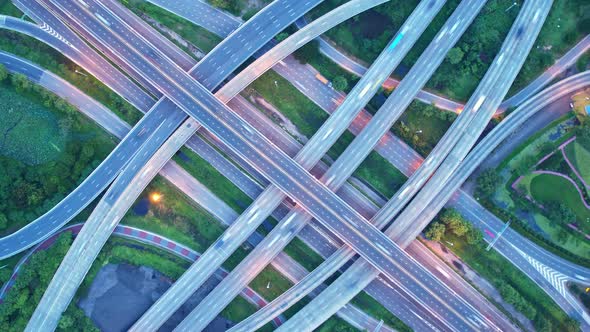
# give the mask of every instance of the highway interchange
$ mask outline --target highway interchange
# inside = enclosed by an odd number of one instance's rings
[[[391,302],[392,301],[388,302],[391,303]]]
[[[172,50],[171,48],[170,53],[165,55],[171,58],[173,58],[174,57],[172,53],[173,53],[173,48]],[[129,70],[136,70],[132,67],[134,66],[129,66]],[[151,149],[147,146],[142,146],[142,148],[149,149]],[[146,81],[148,81],[149,84],[150,79],[146,78],[143,79]],[[148,53],[148,57],[153,57],[153,55]],[[139,154],[134,155],[141,160],[141,158],[139,158]],[[172,123],[178,122],[172,118],[173,119]],[[159,127],[156,128],[160,128],[162,127],[161,123]],[[150,132],[150,134],[156,134],[151,132]],[[151,137],[156,137],[153,135],[151,135]],[[145,159],[144,158],[143,163],[145,163]],[[182,64],[181,60],[178,61]],[[188,85],[191,82],[187,82]],[[154,91],[154,95],[158,95],[155,93]],[[120,180],[124,182],[126,180]],[[69,214],[72,211],[68,211]],[[582,273],[586,273],[584,270]],[[147,118],[147,116],[143,118]],[[176,60],[177,59],[173,60],[176,61]],[[141,77],[141,75],[138,76]],[[154,89],[157,90],[159,89]],[[138,74],[137,72],[136,74]],[[155,83],[154,85],[156,85]],[[142,121],[144,121],[143,119]],[[248,135],[247,133],[246,135]],[[164,137],[163,139],[165,139]],[[150,139],[149,141],[151,141]],[[118,179],[117,181],[119,181]],[[179,117],[180,119],[180,116]],[[108,237],[108,234],[107,235]]]
[[[128,126],[101,104],[91,99],[62,79],[32,64],[13,56],[0,53],[0,60],[9,70],[25,74],[32,80],[39,83],[55,93],[66,98],[80,109],[86,115],[108,130],[112,134],[122,139],[129,130]],[[237,217],[237,213],[215,196],[205,187],[171,160],[160,172],[162,176],[175,185],[198,204],[204,207],[226,225],[231,224]],[[282,254],[273,262],[273,266],[291,280],[295,281],[309,273],[289,256]],[[342,309],[339,314],[353,325],[359,328],[371,329],[377,326],[378,322],[365,314],[359,309],[352,306]],[[396,296],[387,302],[391,310],[403,316],[403,314],[390,306],[399,305],[400,298]],[[262,235],[256,233],[247,240],[253,246],[260,242]],[[388,296],[388,292],[382,290],[374,296]],[[317,246],[322,239],[314,239]],[[319,238],[322,236],[310,234],[312,237]],[[121,132],[117,128],[126,128]]]

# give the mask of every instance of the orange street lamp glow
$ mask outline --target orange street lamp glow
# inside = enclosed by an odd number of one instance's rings
[[[160,201],[161,201],[162,195],[158,193],[152,193],[150,197],[153,202],[156,203]]]

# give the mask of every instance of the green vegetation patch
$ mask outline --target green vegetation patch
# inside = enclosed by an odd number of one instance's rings
[[[27,264],[23,265],[13,286],[7,294],[0,308],[0,330],[5,331],[23,331],[59,265],[61,261],[70,247],[72,240],[71,233],[67,232],[60,235],[55,242],[49,249],[42,251],[33,254]],[[62,317],[58,325],[57,331],[71,331],[72,326],[81,331],[98,331],[91,321],[84,314],[81,309],[77,308],[75,305],[71,305],[66,311]]]
[[[423,156],[427,156],[429,154],[446,132],[456,117],[457,114],[441,110],[432,105],[427,104],[414,100],[408,107],[401,117],[394,125],[393,129],[394,133],[402,139],[415,150]]]
[[[180,35],[180,36],[194,45],[204,52],[207,53],[213,49],[222,39],[202,27],[198,26],[183,18],[167,11],[157,6],[142,0],[129,0],[121,2],[128,7],[138,15],[140,16],[144,14],[152,18]]]
[[[524,310],[527,317],[532,319],[536,328],[545,331],[577,331],[577,329],[570,329],[572,323],[566,313],[562,311],[556,303],[538,286],[515,266],[495,251],[486,251],[482,243],[475,245],[468,245],[464,238],[451,234],[447,234],[444,238],[455,245],[449,248],[471,267],[498,289],[504,288],[502,295],[506,301],[514,301],[520,309],[529,307],[534,310]],[[506,286],[510,286],[511,290],[507,290]],[[512,299],[505,296],[511,295]]]
[[[20,17],[24,14],[9,0],[0,0],[0,14],[4,15],[18,17]]]
[[[114,144],[111,138],[100,128],[80,114],[75,108],[62,99],[37,85],[32,85],[23,75],[12,75],[10,80],[0,81],[0,97],[4,102],[0,107],[2,135],[0,139],[0,231],[12,232],[30,222],[51,208],[64,197],[84,179],[112,149]]]
[[[64,148],[66,141],[66,137],[60,133],[57,117],[46,108],[9,88],[0,86],[0,100],[4,101],[0,106],[0,116],[2,120],[0,124],[0,154],[20,161],[28,165],[36,165],[57,159]]]
[[[539,174],[531,180],[530,188],[533,198],[540,202],[556,202],[564,204],[575,213],[577,221],[581,224],[587,224],[590,219],[590,211],[585,207],[577,190],[569,181],[561,177],[549,174]],[[554,189],[559,188],[559,190]]]
[[[129,103],[91,75],[80,74],[83,70],[54,49],[39,41],[31,37],[22,34],[0,29],[0,49],[26,59],[51,72],[61,77],[107,107],[125,121],[131,124],[136,123],[141,117],[141,113]]]
[[[535,222],[548,237],[553,242],[563,248],[580,257],[590,257],[590,243],[581,236],[572,233],[571,229],[550,220],[540,213],[534,213]]]
[[[565,151],[567,156],[570,161],[574,166],[585,182],[590,184],[590,152],[577,142],[575,141],[566,146]]]

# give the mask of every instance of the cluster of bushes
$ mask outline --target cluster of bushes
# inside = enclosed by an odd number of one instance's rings
[[[423,156],[427,156],[436,145],[457,116],[455,113],[440,110],[432,105],[419,102],[414,102],[409,105],[401,119],[394,124],[393,128],[393,132],[416,151]]]
[[[7,89],[14,89],[23,96],[57,113],[60,119],[58,123],[60,134],[66,141],[66,147],[60,151],[53,151],[58,157],[46,162],[35,165],[28,165],[21,161],[0,155],[0,169],[4,170],[0,175],[0,230],[25,222],[30,221],[51,208],[66,195],[84,178],[92,171],[110,150],[111,145],[105,143],[105,136],[96,135],[92,126],[81,117],[77,115],[76,109],[65,101],[41,87],[30,83],[23,75],[11,75],[11,79],[0,83]],[[0,77],[4,76],[4,68],[0,67]],[[0,106],[0,113],[3,107],[11,104],[8,102]],[[81,140],[85,144],[77,144]]]
[[[459,237],[463,237],[467,243],[472,245],[479,243],[483,240],[483,236],[481,232],[470,223],[464,219],[460,213],[454,209],[445,209],[442,213],[437,216],[436,220],[429,225],[425,233],[426,237],[433,241],[439,241],[444,237],[447,232]]]
[[[137,266],[148,266],[160,272],[173,279],[178,279],[183,274],[187,267],[186,262],[174,261],[167,259],[165,259],[160,255],[149,250],[141,250],[127,246],[114,246],[110,252],[111,256],[109,260],[110,262],[115,264],[122,263],[126,263]]]
[[[243,7],[244,1],[240,0],[209,0],[210,4],[214,6],[228,11],[235,15],[239,15]]]
[[[5,331],[23,331],[45,291],[60,263],[72,243],[71,233],[66,232],[57,237],[55,242],[49,249],[37,252],[33,254],[28,262],[21,267],[17,278],[13,286],[6,295],[4,301],[0,307],[0,330]],[[58,331],[70,331],[74,329],[82,331],[99,331],[83,313],[80,309],[75,306],[70,306],[63,315],[58,325]]]

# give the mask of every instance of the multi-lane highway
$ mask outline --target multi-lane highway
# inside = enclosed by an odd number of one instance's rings
[[[295,158],[303,167],[308,169],[315,165],[356,116],[357,112],[364,106],[395,67],[399,63],[429,22],[428,18],[433,18],[445,1],[431,3],[423,2],[401,28],[365,77],[361,80],[348,97],[298,154]],[[177,309],[176,305],[182,304],[189,294],[201,286],[215,266],[220,264],[257,228],[285,197],[276,187],[269,187],[246,211],[235,224],[235,227],[230,227],[224,234],[208,251],[199,262],[190,268],[157,302],[134,326],[135,331],[160,326]],[[252,65],[255,68],[276,62],[288,54],[285,50],[280,58],[271,50]],[[301,45],[303,41],[311,39],[317,32],[310,35],[303,30],[283,42],[282,45]],[[231,91],[226,86],[218,92],[228,98],[233,97],[238,89]],[[247,82],[251,81],[246,74],[235,78]],[[213,312],[213,318],[217,313],[210,307],[209,312]],[[320,19],[317,23],[321,27],[324,22]],[[349,5],[358,6],[354,0]],[[279,45],[275,49],[284,50]],[[350,11],[347,7],[341,12]],[[261,73],[261,69],[252,72]],[[223,296],[228,301],[231,297]],[[414,28],[410,34],[410,27]],[[291,51],[297,46],[292,46]]]
[[[480,163],[485,160],[492,151],[532,116],[551,103],[586,86],[590,85],[590,72],[584,72],[555,84],[527,101],[481,141],[465,160],[442,191],[437,196],[433,204],[419,216],[420,220],[431,220],[458,189]],[[259,324],[267,322],[283,311],[283,307],[287,307],[291,297],[300,296],[299,292],[303,292],[304,283],[300,283],[260,310],[254,315],[243,321],[235,327],[234,331],[240,331]],[[563,304],[564,300],[571,300],[563,293],[564,287],[550,284],[550,279],[556,277],[548,271],[541,271],[537,272],[543,278],[549,279],[544,282],[537,281],[543,289],[548,290],[555,288],[561,295],[555,296],[550,292],[553,298],[570,314],[576,314],[567,308],[579,309],[579,305],[567,303]],[[538,274],[529,270],[534,267],[523,256],[517,255],[516,260],[512,259],[513,263],[520,268],[529,276]],[[507,237],[503,236],[501,242],[507,241],[506,245],[498,250],[509,258],[513,255],[503,247],[514,249],[515,247],[509,242],[521,242],[513,240],[521,236],[509,230],[511,234]],[[501,229],[498,227],[481,222],[475,225],[482,229]],[[407,249],[411,250],[416,241]],[[568,276],[567,280],[574,280]],[[582,310],[578,314],[582,317]],[[577,279],[583,283],[585,280]],[[528,250],[524,246],[523,250]]]
[[[52,232],[50,231],[46,231],[42,234],[49,234]],[[391,303],[390,304],[394,302],[395,301],[387,301],[387,303]],[[214,214],[216,210],[210,210],[213,211]],[[96,190],[99,192],[102,190]],[[203,144],[199,145],[202,146],[202,145]],[[29,236],[28,238],[30,238]]]
[[[510,107],[514,107],[519,105],[531,98],[535,94],[565,71],[568,68],[575,64],[579,57],[590,49],[590,35],[588,35],[582,39],[564,55],[560,58],[550,67],[538,77],[514,95],[502,102],[499,108],[499,111],[504,111]]]
[[[61,51],[67,56],[135,105],[143,112],[147,112],[154,104],[154,100],[91,48],[48,11],[31,0],[21,0],[16,3],[22,10],[42,24],[42,28],[37,28],[33,25],[17,19],[5,19],[5,26],[30,34]],[[60,203],[61,206],[53,209],[13,235],[0,241],[0,253],[5,257],[26,249],[42,239],[41,235],[48,236],[72,218],[95,197],[99,194],[120,170],[122,165],[105,162],[87,179],[94,184],[94,190],[90,191],[86,188],[83,194],[76,198],[70,195]],[[220,62],[228,63],[231,68],[235,68],[253,53],[255,49],[251,50],[243,49],[229,59],[219,48],[211,52],[207,58],[190,72],[199,74],[199,68]],[[139,26],[145,37],[160,45],[167,55],[176,60],[187,61],[184,57],[180,56],[174,45],[168,40],[164,39],[147,26]],[[229,39],[237,41],[249,37],[251,43],[262,45],[268,41],[271,37],[254,34],[247,24],[243,29],[236,31]],[[159,112],[171,113],[172,103],[164,103],[157,112],[148,116],[138,131],[149,132],[155,128],[161,118]],[[272,36],[290,23],[294,13],[301,16],[307,8],[298,6],[296,10],[279,17],[281,23],[265,27],[266,34]],[[207,149],[200,136],[190,140],[188,146],[203,156],[203,149]],[[228,74],[214,73],[211,88],[220,83]],[[131,159],[132,155],[125,146],[118,146],[113,153],[120,153]],[[278,3],[265,9],[278,13],[282,4]],[[121,5],[113,2],[105,2],[113,8]],[[121,14],[127,12],[116,7],[115,10]],[[173,131],[173,126],[170,126],[167,136]],[[144,141],[137,141],[134,145],[139,146]],[[59,219],[54,216],[55,212],[60,212]],[[129,20],[133,20],[131,13],[126,16]],[[182,115],[182,111],[176,109],[174,111]],[[160,96],[159,92],[155,91],[153,95]],[[310,7],[317,2],[309,2]],[[77,209],[69,208],[75,204]],[[158,145],[153,145],[155,150]]]
[[[129,126],[123,122],[109,110],[57,76],[40,68],[33,64],[14,56],[1,52],[0,57],[0,63],[4,64],[11,71],[25,74],[30,79],[58,95],[66,98],[82,112],[107,130],[116,137],[122,139],[129,130]],[[237,213],[215,196],[189,174],[184,171],[174,162],[169,162],[159,173],[198,204],[202,206],[219,220],[227,225],[231,224],[237,217]],[[373,330],[379,323],[365,314],[359,309],[353,306],[348,306],[337,314],[357,328]],[[300,279],[308,273],[305,269],[286,255],[282,253],[273,263],[274,267],[294,282]],[[412,326],[420,327],[420,321],[411,320],[412,312],[403,310],[411,307],[411,304],[395,296],[389,299],[382,299],[397,316],[406,321]],[[318,243],[322,240],[321,236],[311,234],[312,229],[308,234],[320,252],[323,247]],[[257,233],[248,239],[249,244],[255,246],[263,236]],[[386,291],[387,287],[377,292],[373,292],[374,296],[388,296]],[[118,225],[114,232],[116,235],[120,229],[126,228]],[[419,308],[414,308],[414,312],[420,312]],[[364,197],[359,192],[356,197]],[[42,234],[55,234],[50,231]],[[285,140],[286,135],[280,136]],[[386,325],[382,329],[387,329]]]
[[[567,268],[572,264],[551,255],[545,254],[543,250],[513,230],[507,229],[496,244],[494,248],[535,281],[568,313],[585,322],[586,328],[590,322],[590,318],[577,302],[568,293],[564,283],[569,280],[584,283],[589,282],[587,269],[573,269]],[[493,150],[513,132],[525,123],[529,118],[549,104],[566,95],[590,85],[590,72],[583,72],[559,82],[541,92],[520,106],[483,139],[469,155],[438,194],[428,210],[423,211],[418,218],[418,222],[432,219],[448,199],[456,201],[458,197],[452,197],[455,192],[476,168],[480,164],[484,161]],[[480,219],[475,225],[482,230],[491,230],[497,233],[503,225],[499,223],[490,223],[484,219]],[[551,266],[543,264],[550,257]],[[468,209],[472,206],[464,206],[464,209]]]
[[[169,239],[164,236],[139,228],[121,225],[114,230],[113,235],[124,238],[143,243],[179,257],[192,263],[199,258],[200,254],[181,243]],[[43,241],[29,251],[19,261],[16,265],[8,282],[4,283],[0,291],[0,305],[3,300],[14,284],[21,268],[27,263],[32,255],[38,251],[45,250],[53,244],[57,236],[66,232],[71,233],[74,237],[78,234],[84,224],[79,223],[61,229],[50,238]],[[269,303],[263,297],[250,287],[247,287],[241,294],[242,297],[259,309]],[[228,272],[224,269],[219,269],[214,276],[217,281],[221,280]],[[278,317],[272,321],[276,327],[285,321],[285,317]]]
[[[411,101],[414,96],[443,59],[446,53],[459,38],[483,5],[482,1],[466,1],[457,10],[442,30],[440,34],[425,52],[418,63],[408,75],[371,122],[365,129],[366,133],[358,136],[331,168],[322,178],[331,189],[335,190],[349,177],[356,167],[372,149],[379,139],[379,132],[372,129],[371,124],[378,124],[383,127],[383,131],[387,131],[393,122]],[[296,214],[291,214],[281,222],[245,260],[203,301],[179,327],[203,327],[232,299],[227,295],[235,296],[241,287],[249,282],[294,236],[311,218],[300,211]]]
[[[236,66],[244,60],[245,58],[241,60],[235,57],[235,53],[231,57],[231,59],[223,56],[219,56],[220,59],[228,59],[227,62],[232,63]],[[291,9],[284,13],[289,19],[293,19],[298,18],[295,16],[298,12]],[[207,58],[200,62],[200,64],[207,63],[207,59],[214,59],[209,61],[213,61],[216,59],[210,54]],[[249,33],[254,34],[261,29],[257,26],[254,28],[250,29]],[[274,24],[270,30],[279,28],[281,24]],[[273,35],[267,36],[261,35],[263,36],[259,36],[259,39],[268,39]],[[299,11],[305,11],[306,6],[299,5]],[[223,73],[216,72],[217,77],[223,78]],[[244,24],[242,31],[248,31],[248,26]],[[247,54],[252,48],[251,46],[250,49],[246,51],[241,51],[241,54]],[[239,33],[233,35],[239,38],[244,38]],[[226,51],[228,50],[222,47],[221,50]],[[309,2],[306,5],[308,6],[313,3]],[[287,20],[285,24],[287,24],[291,21]],[[167,127],[174,129],[172,125]],[[164,135],[160,136],[165,139]],[[180,111],[176,113],[182,114]],[[214,83],[209,83],[214,86]],[[103,18],[104,20],[104,16],[99,16]],[[118,59],[121,61],[123,58]],[[103,53],[105,50],[103,47]],[[229,72],[225,73],[229,75]],[[170,102],[169,104],[173,106]],[[155,145],[156,147],[160,145]],[[274,7],[275,9],[278,7]],[[56,8],[52,8],[52,10],[54,9]],[[106,14],[103,15],[107,16]],[[172,124],[172,122],[169,123]]]
[[[216,198],[193,178],[173,163],[169,163],[161,173],[164,177],[181,189],[186,195],[194,200],[227,225],[236,218],[237,214],[220,200]],[[383,283],[374,283],[366,290],[395,314],[415,329],[427,329],[429,325],[422,326],[429,317],[429,312],[421,312],[420,308],[412,308],[412,304],[404,301],[403,295],[389,289],[393,286]],[[324,239],[325,233],[309,227],[299,234],[308,244],[324,257],[328,257],[333,251],[330,245],[338,243],[335,239]],[[308,273],[300,267],[286,255],[280,253],[273,262],[273,266],[295,283]],[[366,197],[359,192],[355,192],[353,186],[347,185],[340,192],[342,197],[360,211],[368,211],[376,212],[376,207],[367,201]],[[287,141],[282,147],[294,155],[301,147],[297,142],[274,125],[274,130],[265,132],[266,136],[273,137],[274,142]],[[351,306],[347,306],[338,313],[354,325],[362,327],[359,322],[366,322],[370,320],[358,310]],[[427,250],[417,250],[423,254],[416,256],[422,265],[431,266],[430,270],[435,273],[441,269],[445,269],[445,265],[440,263],[436,258],[428,257]],[[243,116],[249,114],[258,116],[258,120],[249,120],[253,123],[259,123],[259,128],[272,128],[274,124],[261,114],[242,109]],[[465,284],[460,277],[454,275],[453,282],[457,287],[459,294],[477,293],[473,290],[469,291],[469,285]],[[485,307],[490,305],[484,299],[471,296],[473,303],[480,303],[483,307],[478,309],[488,311]],[[258,236],[248,239],[252,245],[256,245],[262,237]],[[67,88],[51,90],[59,94],[65,91],[71,91]],[[101,112],[89,113],[93,118],[100,117]],[[454,273],[447,268],[447,275],[442,277],[450,278]],[[275,210],[274,217],[280,220],[286,213],[277,216]],[[57,82],[65,86],[69,85],[58,78]],[[41,71],[32,66],[29,72]],[[256,198],[260,191],[250,195]],[[364,200],[368,203],[353,205]],[[376,322],[372,322],[370,326],[376,327]],[[53,84],[49,87],[55,87],[59,84]],[[122,123],[117,118],[115,123]],[[351,317],[355,318],[355,321],[350,321]],[[439,264],[432,264],[435,260]],[[246,102],[242,100],[241,105]],[[491,309],[491,314],[495,313]]]
[[[458,134],[462,137],[461,141],[451,152],[449,156],[416,197],[385,232],[403,247],[407,246],[422,230],[430,220],[417,224],[413,222],[419,213],[425,209],[435,194],[442,190],[450,172],[455,169],[475,142],[500,103],[523,63],[551,7],[552,1],[531,1],[524,4],[498,55],[467,105],[464,113],[475,113],[473,123],[466,129],[451,128],[448,133]],[[311,328],[318,326],[340,307],[352,298],[380,273],[362,260],[358,260],[325,291],[285,324],[285,329],[303,324]],[[410,189],[406,187],[397,193],[379,212],[374,218],[384,223],[388,222],[395,216],[397,200]],[[506,80],[506,84],[498,87],[497,82],[499,76]],[[330,300],[338,293],[338,300]]]
[[[98,19],[88,11],[86,6],[78,3],[43,2],[55,10],[65,20],[105,53],[126,61],[136,74],[140,75],[156,86],[171,100],[210,131],[253,167],[257,168],[276,186],[286,193],[304,207],[328,228],[342,238],[358,252],[387,276],[394,279],[397,264],[396,259],[400,254],[400,250],[392,241],[371,225],[353,209],[313,177],[242,119],[235,115],[202,86],[188,75],[177,67],[156,48],[122,24],[116,16],[96,8],[102,17],[112,17],[112,21]]]
[[[179,1],[157,0],[148,0],[153,4],[171,12],[224,38],[242,23],[241,19],[217,9],[202,1],[193,1],[183,0]],[[590,48],[590,36],[586,36],[574,47],[558,60],[540,76],[513,96],[503,102],[497,112],[503,112],[509,107],[514,107],[526,100],[575,63],[578,58]],[[321,52],[344,69],[358,76],[362,76],[366,71],[366,67],[347,56],[321,37],[319,39]],[[439,108],[450,111],[457,112],[463,108],[463,104],[425,90],[421,90],[416,98],[429,104],[433,103]],[[395,87],[399,84],[398,80],[390,78],[384,82],[384,87],[390,88]],[[302,28],[308,23],[303,17],[296,21],[297,28]],[[301,66],[298,71],[306,70],[305,66]]]

